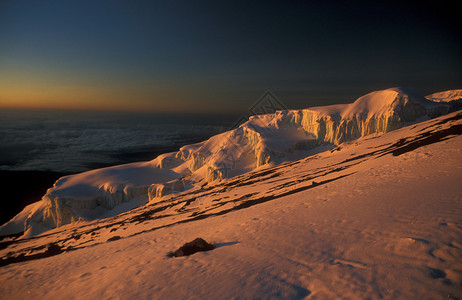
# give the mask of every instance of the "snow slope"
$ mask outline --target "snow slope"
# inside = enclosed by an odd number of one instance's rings
[[[436,102],[449,102],[462,99],[462,89],[458,89],[456,90],[450,90],[442,92],[440,92],[429,95],[426,96],[427,99]]]
[[[357,99],[354,103],[297,110],[278,111],[274,114],[253,116],[238,128],[215,136],[204,142],[182,147],[179,151],[162,155],[151,161],[95,170],[61,178],[49,189],[40,202],[31,205],[5,225],[0,228],[0,234],[11,234],[24,231],[26,238],[53,228],[81,220],[90,220],[114,215],[128,208],[151,201],[156,201],[159,197],[239,175],[269,165],[277,165],[285,161],[291,161],[333,148],[346,141],[351,141],[370,134],[386,132],[448,113],[449,105],[430,101],[412,90],[403,88],[392,88],[385,90],[373,92]]]
[[[426,97],[428,100],[436,102],[445,103],[449,105],[450,107],[450,111],[456,111],[462,109],[462,89],[457,89],[459,90],[450,90],[442,92],[435,93],[427,96]]]
[[[107,219],[68,224],[30,239],[4,238],[0,244],[0,299],[70,299],[130,298],[153,299],[281,298],[298,299],[456,299],[462,297],[462,157],[462,112],[457,112],[383,134],[365,137],[355,141],[345,143],[334,149],[300,160],[267,167],[232,178],[175,194],[166,195],[147,205]],[[197,236],[216,243],[217,249],[181,258],[170,258],[166,255]],[[56,252],[47,252],[51,243],[60,250]]]

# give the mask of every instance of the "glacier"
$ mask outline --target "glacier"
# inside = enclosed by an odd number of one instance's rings
[[[86,299],[120,297],[141,299],[200,298],[282,298],[292,299],[307,298],[336,299],[348,297],[354,299],[379,298],[392,299],[454,299],[462,294],[461,264],[462,260],[462,185],[462,110],[381,135],[372,135],[345,143],[335,149],[298,160],[257,170],[205,186],[165,197],[160,201],[141,206],[109,218],[68,224],[30,239],[23,239],[18,236],[0,237],[0,299],[27,299],[34,296],[50,299]],[[183,258],[172,258],[170,253],[185,243],[199,237],[217,245],[216,250]],[[120,210],[134,200],[117,205],[113,210]],[[301,295],[300,289],[309,291]]]
[[[436,102],[444,103],[449,105],[450,107],[450,112],[456,111],[462,109],[462,89],[457,89],[459,90],[450,90],[442,92],[440,92],[429,95],[426,96],[426,99]]]
[[[373,92],[359,98],[354,103],[307,108],[308,109],[278,111],[273,114],[255,115],[235,129],[216,135],[205,141],[181,147],[177,152],[167,153],[147,162],[134,163],[93,170],[60,178],[46,193],[39,202],[29,205],[19,214],[0,228],[0,235],[14,234],[24,232],[24,237],[30,237],[50,229],[62,226],[73,222],[88,221],[102,217],[118,206],[136,199],[142,203],[161,201],[163,196],[229,178],[260,168],[298,159],[334,148],[345,142],[350,141],[372,134],[380,134],[446,114],[457,107],[451,102],[457,92],[431,95],[426,98],[409,88],[391,88]]]

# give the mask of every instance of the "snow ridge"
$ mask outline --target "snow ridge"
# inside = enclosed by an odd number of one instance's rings
[[[33,239],[18,239],[14,237],[4,237],[0,242],[0,266],[29,259],[41,258],[50,244],[57,246],[63,251],[70,251],[104,243],[115,238],[124,238],[182,223],[191,222],[248,208],[252,206],[305,192],[312,189],[321,199],[325,199],[326,186],[334,182],[343,185],[352,177],[358,178],[358,174],[374,174],[375,180],[380,182],[382,177],[399,179],[401,173],[383,174],[379,169],[395,162],[397,156],[419,158],[432,157],[425,148],[433,144],[444,143],[451,139],[458,140],[457,145],[461,143],[462,127],[462,112],[456,112],[449,115],[397,130],[388,134],[343,144],[337,148],[302,159],[254,171],[199,188],[194,188],[179,194],[166,196],[161,200],[144,205],[113,217],[80,224],[71,224],[51,231],[46,234]],[[448,150],[451,156],[459,159],[460,147]],[[410,164],[417,165],[423,163],[424,161],[415,160]],[[306,204],[313,200],[305,194]],[[347,199],[355,194],[339,196]],[[451,201],[456,202],[458,198],[451,197]],[[283,200],[279,207],[286,206]],[[435,220],[441,220],[440,216],[435,216]],[[406,193],[414,193],[412,189]]]
[[[459,89],[455,90],[450,90],[442,92],[435,93],[426,96],[427,99],[436,102],[449,102],[453,101],[460,100],[462,99],[462,89]]]
[[[269,165],[276,165],[286,161],[291,161],[334,148],[344,142],[354,140],[373,133],[383,133],[448,113],[450,109],[449,104],[430,101],[409,88],[392,88],[374,92],[361,97],[351,104],[335,105],[298,110],[278,111],[274,114],[260,115],[254,116],[237,128],[214,136],[203,142],[182,147],[179,151],[161,155],[149,162],[129,164],[94,170],[60,178],[47,192],[40,201],[27,207],[9,222],[0,228],[0,234],[11,234],[24,231],[26,236],[31,236],[49,229],[78,221],[91,220],[99,218],[123,203],[141,199],[142,203],[159,201],[166,195],[239,175]]]
[[[426,96],[427,99],[435,102],[444,103],[450,106],[450,112],[456,111],[462,109],[462,89],[457,89],[459,90],[450,90],[442,92],[440,92],[429,95]]]

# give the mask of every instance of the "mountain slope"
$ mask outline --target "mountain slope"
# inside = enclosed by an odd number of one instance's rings
[[[462,99],[462,89],[457,89],[459,90],[450,90],[442,92],[435,93],[430,95],[427,95],[425,98],[431,101],[438,102],[449,102],[453,101],[460,100]]]
[[[462,111],[379,135],[365,137],[308,158],[258,170],[174,195],[165,196],[150,204],[107,219],[66,225],[30,239],[4,239],[0,245],[3,266],[0,270],[0,297],[81,298],[99,298],[104,297],[173,299],[196,298],[299,298],[330,299],[334,298],[455,299],[462,295],[462,190],[459,182],[462,177]],[[217,249],[183,258],[168,258],[166,253],[199,236],[217,244]]]
[[[460,89],[458,90],[450,90],[436,93],[426,96],[427,99],[434,102],[438,102],[447,104],[451,107],[449,111],[456,111],[462,109],[462,90]]]
[[[179,151],[162,155],[149,162],[129,164],[96,170],[60,178],[39,202],[31,205],[4,226],[0,227],[0,234],[11,234],[25,231],[25,237],[29,237],[53,228],[81,220],[91,220],[117,214],[125,209],[137,206],[174,192],[179,192],[214,181],[232,177],[269,165],[277,165],[285,161],[291,161],[333,148],[346,141],[351,141],[370,134],[388,132],[421,121],[447,113],[450,106],[430,101],[412,90],[403,88],[394,88],[371,93],[359,98],[353,104],[336,105],[298,110],[279,111],[274,114],[252,116],[246,123],[233,130],[214,136],[207,141],[182,147]]]

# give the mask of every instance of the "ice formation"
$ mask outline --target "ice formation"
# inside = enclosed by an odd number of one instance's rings
[[[425,98],[411,89],[399,88],[392,88],[385,90],[373,92],[359,98],[354,103],[295,110],[278,111],[273,114],[253,116],[237,128],[214,136],[203,142],[182,147],[179,151],[161,155],[149,162],[135,163],[94,170],[79,174],[62,177],[47,192],[40,201],[27,207],[9,222],[0,228],[0,234],[10,234],[23,231],[30,236],[45,230],[81,220],[90,220],[98,218],[117,206],[134,199],[143,199],[144,203],[148,201],[156,201],[161,197],[171,193],[180,192],[192,187],[235,176],[269,164],[275,165],[284,161],[298,159],[314,153],[333,148],[341,143],[375,133],[383,133],[447,113],[452,108],[444,101],[432,101],[428,99],[452,97],[450,91],[443,95]]]
[[[462,109],[462,89],[457,89],[459,90],[450,90],[442,92],[440,92],[429,95],[426,96],[427,99],[436,102],[445,103],[449,105],[450,107],[450,111],[456,111]]]

